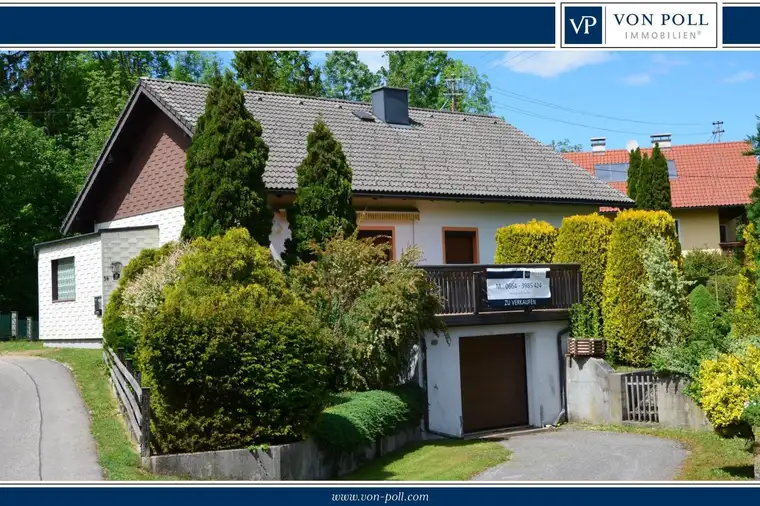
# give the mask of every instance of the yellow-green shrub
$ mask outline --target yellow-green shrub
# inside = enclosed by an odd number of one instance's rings
[[[612,221],[594,212],[588,215],[580,215],[564,218],[557,237],[553,259],[553,263],[580,263],[583,287],[583,299],[585,304],[594,308],[601,308],[602,287],[607,259],[607,254],[610,236],[612,231]]]
[[[746,402],[760,395],[760,349],[750,345],[742,356],[730,355],[720,355],[717,359],[704,361],[701,366],[699,376],[701,387],[701,397],[700,402],[708,418],[716,429],[727,427],[738,424],[741,420],[741,416]]]
[[[625,210],[621,212],[614,221],[607,257],[607,264],[602,289],[603,296],[602,309],[604,324],[604,336],[608,342],[608,350],[613,360],[635,366],[648,366],[650,353],[658,343],[657,334],[650,322],[655,317],[655,309],[641,288],[646,276],[643,261],[643,252],[650,237],[665,237],[669,256],[672,260],[680,263],[681,251],[676,235],[675,222],[668,212],[662,211]]]
[[[736,290],[735,306],[732,317],[732,334],[741,337],[752,335],[760,335],[760,320],[758,316],[756,303],[757,283],[757,257],[760,246],[756,237],[754,223],[749,223],[744,230],[743,237],[745,241],[744,252],[744,265],[739,273]]]
[[[514,264],[527,263],[550,263],[554,255],[555,242],[559,231],[546,221],[538,221],[534,219],[524,224],[514,224],[499,228],[496,233],[496,249],[494,263]]]

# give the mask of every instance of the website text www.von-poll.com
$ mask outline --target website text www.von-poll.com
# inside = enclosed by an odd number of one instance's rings
[[[409,494],[403,491],[401,492],[375,493],[341,493],[332,495],[332,502],[379,502],[386,504],[396,502],[427,502],[429,499],[429,495],[424,493],[417,494],[413,493]]]

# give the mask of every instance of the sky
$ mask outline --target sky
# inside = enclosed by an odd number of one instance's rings
[[[671,133],[673,145],[715,142],[713,121],[723,121],[722,141],[741,140],[756,132],[760,105],[757,100],[760,83],[760,53],[723,51],[705,52],[642,52],[542,51],[450,51],[450,56],[459,58],[489,77],[495,114],[543,143],[567,139],[589,151],[591,137],[606,137],[608,149],[623,149],[631,139],[643,146],[650,143],[649,135],[657,133]],[[359,57],[374,71],[384,64],[382,51],[359,51]],[[324,62],[325,53],[314,51],[311,56],[316,63]]]

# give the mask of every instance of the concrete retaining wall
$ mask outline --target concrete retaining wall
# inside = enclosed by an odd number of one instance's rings
[[[354,471],[367,462],[400,448],[408,444],[422,439],[420,429],[417,427],[404,430],[354,452],[335,457],[321,449],[315,441],[311,440],[290,444],[273,446],[266,450],[250,450],[244,449],[154,456],[143,459],[143,466],[153,473],[180,476],[186,476],[196,479],[223,480],[326,480],[347,474]]]
[[[567,403],[569,421],[597,424],[623,424],[623,373],[615,372],[613,368],[602,359],[586,357],[566,357]],[[686,385],[684,380],[671,377],[658,377],[656,390],[659,422],[659,426],[697,430],[712,430],[712,427],[700,407],[689,397],[683,394],[683,390]]]

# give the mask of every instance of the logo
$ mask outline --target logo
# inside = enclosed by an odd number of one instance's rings
[[[602,45],[603,23],[603,11],[601,6],[566,6],[564,10],[564,43],[569,45],[576,44],[590,45],[597,44]]]

